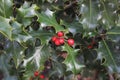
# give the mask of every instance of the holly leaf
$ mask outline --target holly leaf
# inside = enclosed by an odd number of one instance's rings
[[[61,23],[59,23],[67,27],[69,31],[73,33],[73,34],[80,33],[80,32],[83,33],[84,31],[83,32],[83,27],[81,23],[79,21],[75,20],[71,23],[66,23],[66,22],[61,20]]]
[[[50,39],[54,34],[47,31],[40,30],[36,31],[32,31],[28,33],[34,38],[39,38],[40,39],[42,44],[44,44],[50,40]]]
[[[37,15],[36,11],[38,8],[34,3],[31,7],[30,4],[28,2],[24,2],[23,6],[21,6],[18,10],[21,15],[23,15],[24,18],[31,17],[35,17],[33,16]],[[26,7],[26,5],[27,5],[27,6]]]
[[[32,4],[32,5],[28,2],[25,1],[22,7],[22,6],[17,10],[18,13],[17,14],[16,18],[18,22],[22,23],[25,27],[31,24],[32,18],[33,17],[37,15],[36,11],[38,10],[38,7],[35,4]],[[31,5],[31,6],[30,6]]]
[[[4,35],[9,39],[12,40],[12,39],[11,36],[12,38],[12,34],[11,31],[12,33],[12,28],[9,23],[10,20],[0,16],[0,32]]]
[[[19,65],[20,65],[24,58],[24,53],[23,55],[24,49],[18,42],[12,41],[13,42],[8,42],[8,45],[6,49],[5,48],[6,53],[11,54],[12,57],[14,61],[16,69],[17,69]]]
[[[115,25],[115,21],[119,20],[118,19],[118,16],[115,12],[116,9],[117,11],[116,3],[117,5],[117,1],[106,1],[108,0],[104,1],[94,1],[90,0],[88,1],[84,1],[81,6],[80,13],[82,14],[81,21],[82,21],[81,23],[83,24],[83,28],[86,29],[93,29],[99,24],[97,23],[102,24],[106,25],[105,26],[105,28],[110,28],[111,26],[112,24],[112,26]]]
[[[76,61],[76,58],[77,52],[67,44],[66,43],[63,49],[65,51],[67,51],[68,55],[66,59],[65,59],[63,63],[66,65],[67,69],[67,71],[71,71],[75,74],[76,74],[81,71],[82,68],[85,67],[85,66]]]
[[[36,48],[35,52],[33,56],[35,58],[33,58],[38,66],[39,69],[39,66],[43,66],[43,64],[50,56],[50,51],[51,51],[49,46],[47,45],[43,45],[41,46]]]
[[[41,12],[41,14],[38,14],[38,19],[39,17],[38,21],[41,23],[45,24],[47,26],[53,26],[55,28],[56,32],[65,30],[63,28],[63,27],[58,24],[55,18],[55,15],[51,14],[53,13],[49,14],[50,13],[49,10],[46,12]]]
[[[82,3],[80,11],[82,15],[81,20],[82,22],[81,23],[83,24],[83,28],[87,30],[90,29],[94,29],[97,25],[98,12],[99,8],[98,10],[98,5],[96,1],[88,0],[90,1],[85,1]]]
[[[43,45],[39,47],[36,47],[34,53],[33,51],[33,56],[29,58],[24,60],[25,64],[24,65],[26,69],[25,68],[26,72],[24,74],[24,78],[27,79],[28,79],[34,75],[34,73],[33,75],[34,71],[38,71],[43,68],[44,62],[49,58],[50,54],[50,50],[48,46],[47,45]]]
[[[120,52],[116,52],[114,46],[113,42],[109,41],[102,40],[104,41],[100,42],[100,43],[99,47],[97,51],[98,51],[98,56],[99,54],[98,58],[101,59],[99,58],[104,59],[106,60],[102,63],[102,64],[106,66],[106,68],[107,66],[110,72],[120,72],[119,68],[120,66],[119,57],[118,59],[119,53]]]
[[[11,54],[3,54],[1,55],[0,56],[0,65],[1,63],[0,67],[0,71],[2,71],[4,73],[2,74],[6,76],[2,78],[5,80],[16,80],[18,76],[16,74],[12,75],[10,75],[11,72],[10,71],[14,68],[9,64],[7,63],[10,63],[11,58]],[[15,71],[15,70],[14,69],[14,71]],[[13,73],[14,73],[14,72],[13,71]],[[1,79],[1,78],[0,77],[0,79]]]
[[[117,14],[113,11],[118,9],[117,8],[116,6],[118,6],[116,1],[100,1],[101,3],[100,10],[101,8],[101,15],[102,23],[106,25],[106,28],[110,28],[111,26],[115,25],[115,21],[119,20],[118,19],[118,18]]]
[[[28,64],[25,65],[25,72],[23,78],[23,80],[28,80],[32,77],[34,76],[34,72],[36,71],[36,67],[33,61],[32,60],[28,60],[30,61],[26,63]]]
[[[52,52],[52,54],[51,58],[53,62],[52,63],[52,69],[50,71],[49,76],[51,77],[55,75],[58,75],[58,77],[62,77],[65,73],[65,68],[63,63],[61,63],[60,58],[59,59],[57,54],[56,56],[56,52]],[[54,54],[53,55],[53,53],[54,53]]]
[[[9,17],[12,16],[12,10],[13,2],[12,1],[14,0],[0,0],[0,16],[7,18],[11,18]]]
[[[108,29],[107,34],[108,38],[114,40],[116,43],[119,39],[120,41],[120,27],[118,26],[114,26],[116,27],[112,27],[109,31]]]
[[[23,26],[22,28],[22,24],[18,23],[17,21],[13,21],[11,24],[12,28],[13,28],[12,33],[12,39],[20,43],[20,44],[27,41],[33,37],[31,36],[29,34],[28,35],[26,31],[25,33]]]

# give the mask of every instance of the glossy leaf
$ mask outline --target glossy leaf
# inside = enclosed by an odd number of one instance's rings
[[[40,13],[42,14],[38,14],[38,19],[39,17],[38,21],[41,23],[45,24],[47,26],[53,26],[55,28],[56,32],[64,30],[63,29],[63,27],[58,24],[55,18],[55,16],[51,14],[47,15],[48,12],[45,13],[45,12]]]
[[[37,67],[39,68],[39,66],[44,66],[43,65],[43,64],[50,56],[51,55],[49,46],[45,45],[43,45],[41,46],[37,48],[36,47],[36,52],[34,54],[34,56],[33,56],[36,63],[36,64],[40,65]]]
[[[4,35],[11,40],[12,34],[12,28],[9,23],[10,20],[0,16],[0,32]]]
[[[105,61],[102,63],[103,65],[108,66],[109,71],[110,70],[110,72],[117,72],[118,71],[119,72],[119,68],[118,67],[120,67],[118,66],[119,64],[116,64],[118,63],[116,59],[117,56],[116,57],[114,55],[117,55],[118,53],[115,53],[113,50],[112,51],[110,47],[113,47],[113,44],[111,46],[108,45],[112,43],[110,43],[108,44],[108,42],[105,41],[104,39],[100,44],[100,45],[97,51],[98,51],[98,55],[101,55],[101,57],[99,56],[99,58],[103,59],[104,57]],[[113,48],[112,49],[113,49]]]
[[[83,27],[83,26],[79,21],[75,20],[71,23],[67,23],[61,20],[61,24],[68,28],[69,31],[74,34],[79,33],[83,33],[84,32]]]
[[[116,26],[114,27],[109,30],[108,30],[107,34],[108,38],[114,40],[116,42],[118,42],[120,39],[120,27],[118,26]]]
[[[51,38],[53,35],[54,34],[47,31],[44,31],[40,30],[38,31],[31,31],[29,34],[34,38],[39,38],[40,39],[42,44],[48,43],[48,42]]]
[[[86,29],[94,29],[97,25],[98,11],[98,6],[97,1],[94,1],[90,0],[88,1],[84,1],[81,6],[80,12],[82,13],[80,14],[84,14],[82,16],[81,22],[82,20],[83,28]]]
[[[117,9],[116,5],[117,6],[115,1],[100,1],[101,4],[100,9],[102,9],[101,13],[103,25],[104,23],[106,26],[106,28],[110,28],[111,26],[115,25],[115,21],[117,21],[118,17],[114,11],[115,10]]]
[[[34,72],[36,71],[36,67],[34,63],[32,62],[34,61],[28,60],[30,61],[26,63],[28,64],[24,65],[27,66],[25,68],[26,72],[24,73],[24,77],[21,79],[28,80],[30,79],[30,77],[34,77]]]
[[[11,15],[12,17],[12,8],[13,4],[12,1],[14,0],[0,0],[0,16],[4,17],[5,18],[10,18]]]
[[[27,31],[26,33],[22,25],[19,23],[15,21],[13,21],[11,25],[13,29],[12,32],[12,39],[20,43],[20,44],[23,43],[32,38],[32,35],[31,37],[28,33],[27,35]]]
[[[38,71],[42,69],[40,68],[43,67],[44,62],[49,58],[50,54],[50,50],[48,46],[46,45],[42,45],[44,46],[36,47],[35,49],[35,53],[34,51],[33,56],[25,60],[25,62],[24,66],[26,67],[26,71],[24,75],[25,80],[26,79],[29,79],[31,75],[33,78],[34,74],[33,75],[34,71]]]
[[[11,57],[10,54],[4,54],[0,56],[0,62],[1,66],[0,64],[0,69],[3,73],[5,77],[3,78],[6,80],[17,80],[18,77],[15,75],[10,75],[9,72],[12,68],[13,67],[9,64],[7,64],[11,62],[10,61]]]
[[[67,71],[71,71],[75,74],[76,74],[81,71],[82,68],[86,66],[83,65],[79,63],[81,62],[77,62],[76,59],[77,52],[67,44],[65,44],[64,49],[62,50],[67,51],[68,55],[63,63],[66,65],[67,69]]]
[[[31,7],[30,4],[28,2],[24,2],[23,6],[22,6],[16,11],[18,12],[17,16],[17,20],[25,26],[25,27],[31,24],[32,18],[33,17],[37,15],[36,11],[38,8],[34,3]]]
[[[14,41],[13,42],[9,42],[8,45],[7,49],[6,47],[6,52],[7,54],[11,54],[13,58],[15,65],[16,69],[17,69],[19,65],[20,65],[23,60],[24,56],[23,51],[24,53],[24,48],[18,43]]]

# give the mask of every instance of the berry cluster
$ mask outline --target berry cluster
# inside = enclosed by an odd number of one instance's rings
[[[57,36],[53,36],[51,40],[53,41],[51,42],[54,42],[56,46],[59,46],[64,44],[65,42],[64,33],[62,31],[58,31],[60,32],[57,32]],[[72,39],[68,39],[67,42],[69,46],[73,46],[74,44],[74,40]]]
[[[40,79],[44,79],[46,77],[44,75],[39,73],[38,71],[35,71],[34,74],[35,77],[38,77],[38,75]]]

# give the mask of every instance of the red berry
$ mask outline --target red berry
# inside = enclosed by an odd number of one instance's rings
[[[92,45],[88,45],[87,47],[88,49],[92,49],[94,47]]]
[[[35,70],[34,75],[36,78],[39,74],[39,72],[37,71],[36,72]]]
[[[56,39],[55,41],[55,45],[59,46],[60,45],[62,44],[60,43],[59,39]]]
[[[64,34],[61,30],[60,32],[57,32],[57,36],[60,37],[64,36]]]
[[[57,38],[56,36],[53,36],[52,39],[53,43]]]
[[[40,76],[41,79],[44,79],[45,77],[42,73]]]
[[[72,46],[73,44],[74,46],[74,40],[72,39],[68,39],[67,41],[68,45]]]
[[[59,38],[59,42],[62,44],[64,44],[64,38]]]

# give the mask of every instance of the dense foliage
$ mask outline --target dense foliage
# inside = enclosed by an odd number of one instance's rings
[[[120,20],[120,0],[0,0],[0,80],[119,80],[120,78]]]

